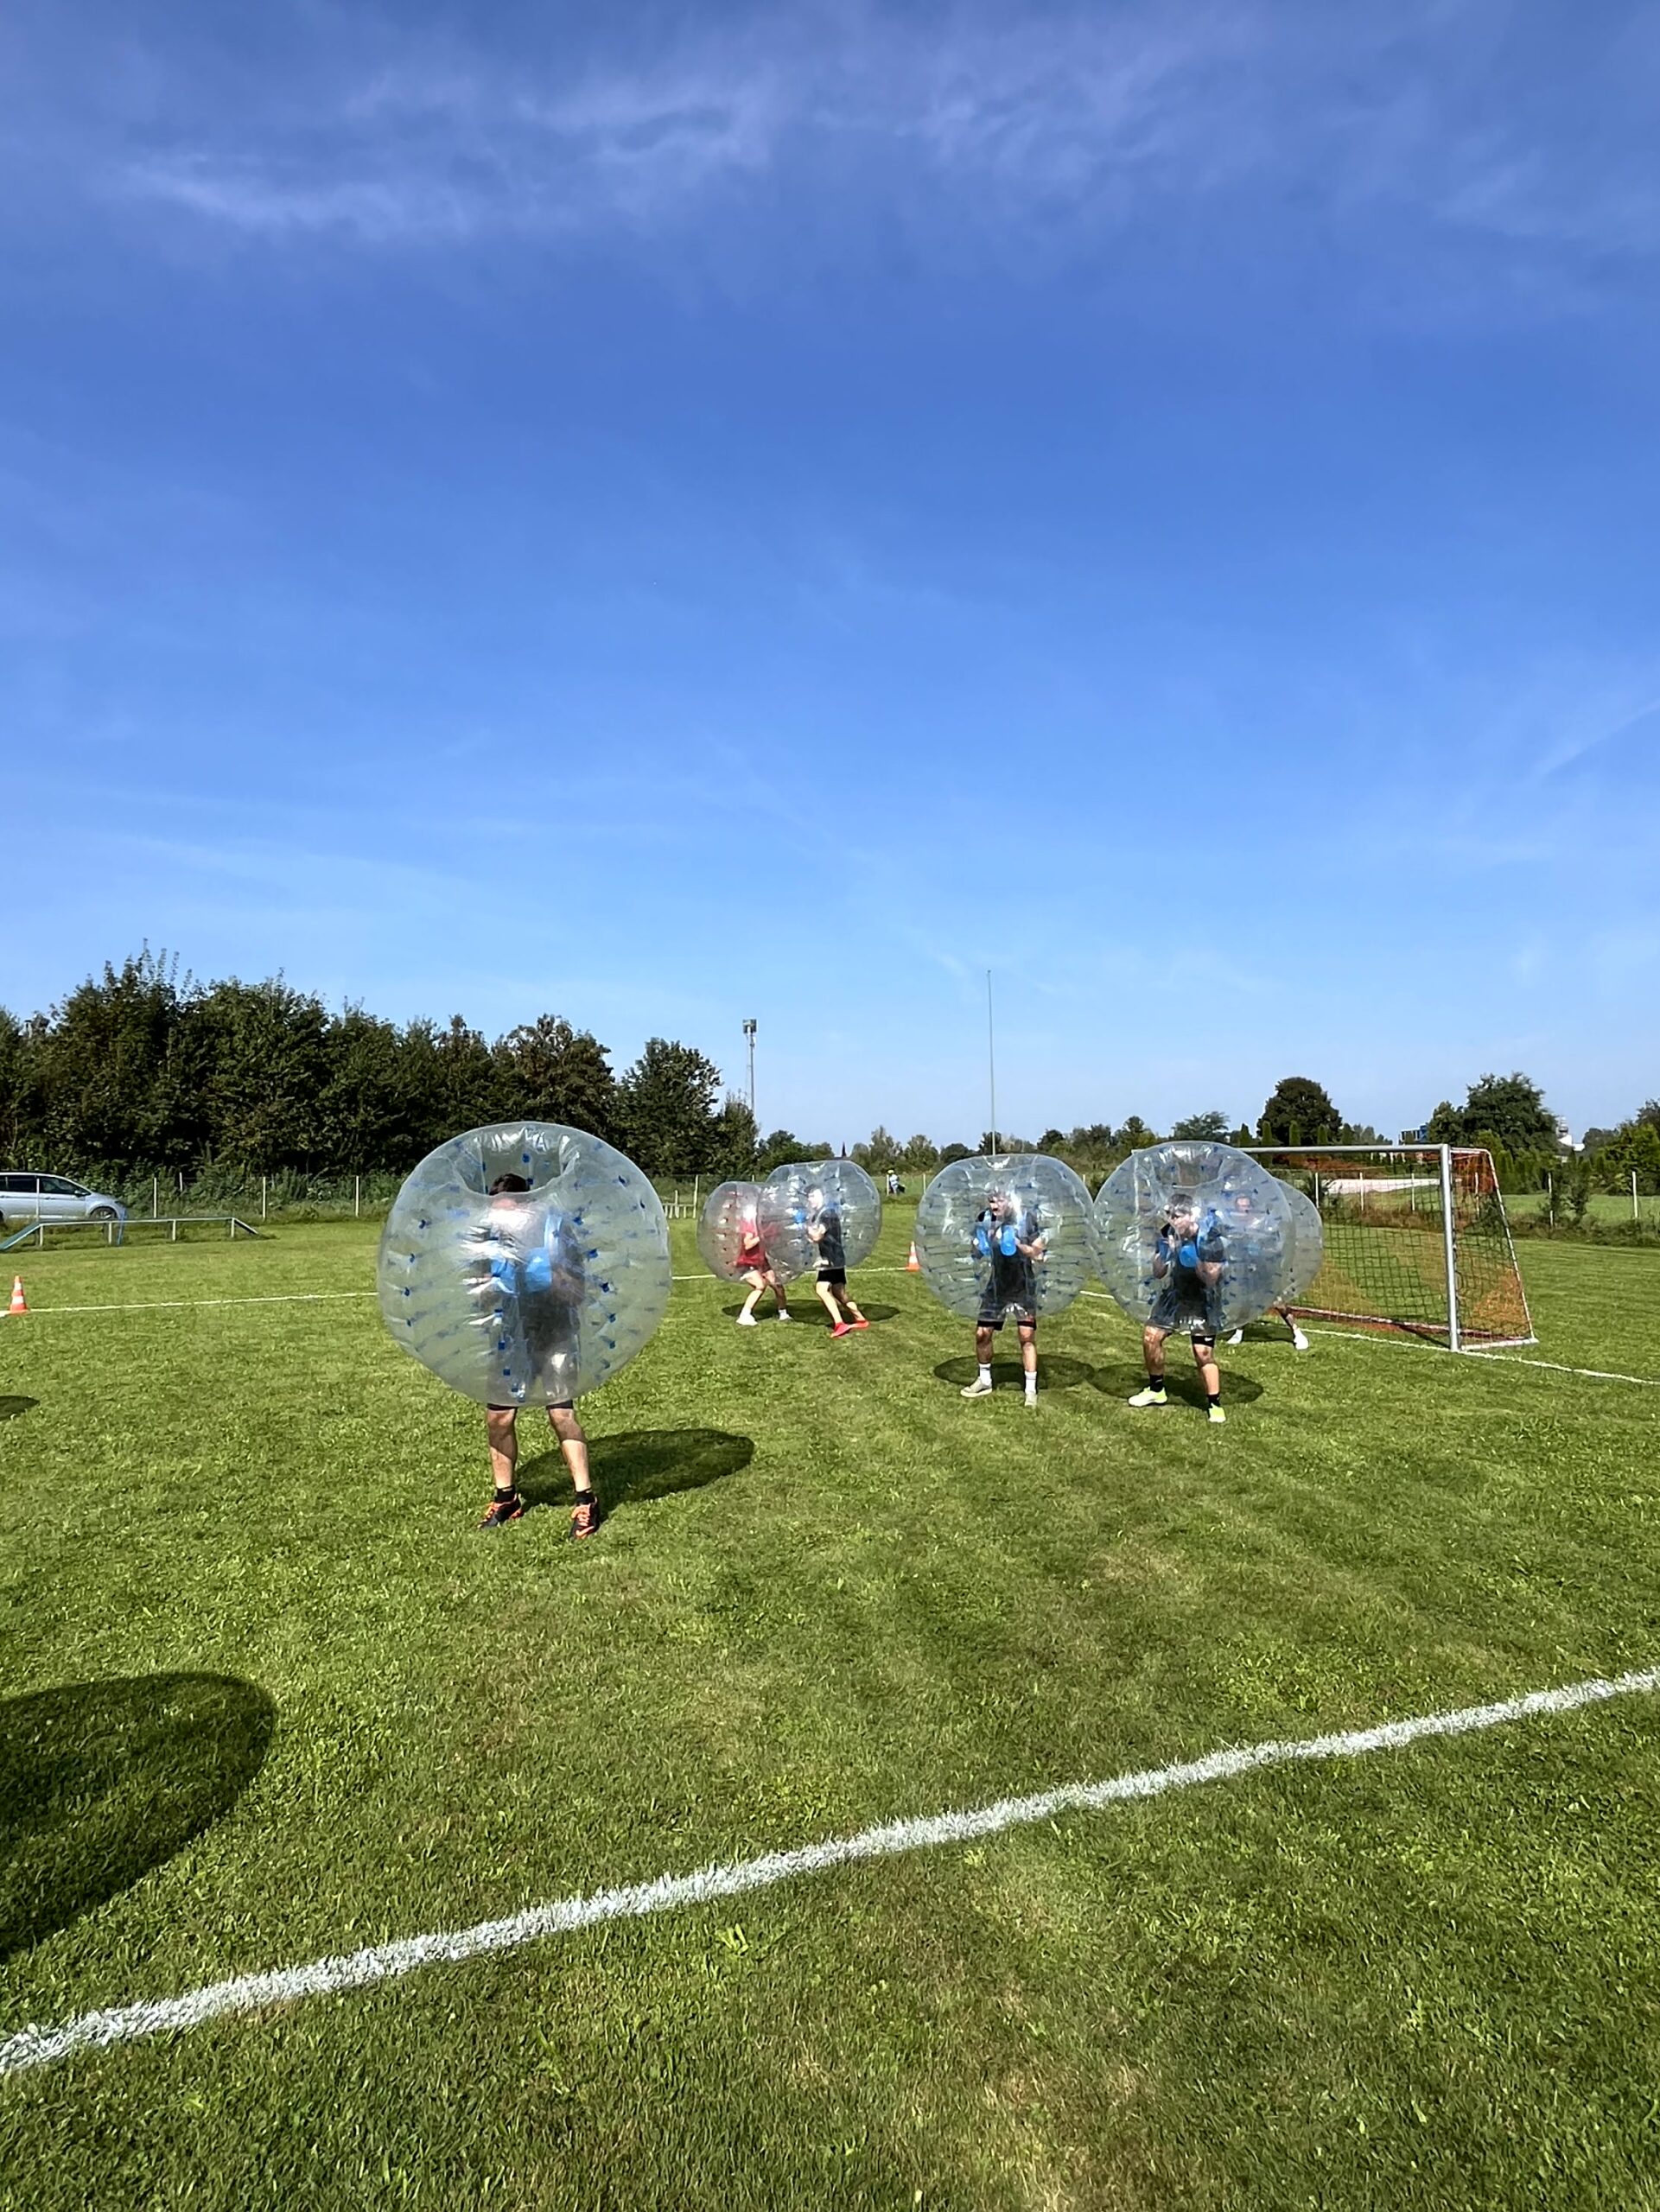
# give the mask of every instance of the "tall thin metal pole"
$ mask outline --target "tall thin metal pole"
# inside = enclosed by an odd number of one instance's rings
[[[990,1132],[994,1154],[999,1149],[995,1086],[995,1033],[991,970],[987,970],[988,1043],[989,1079],[990,1113]]]
[[[1445,1255],[1449,1326],[1449,1349],[1456,1353],[1461,1349],[1457,1278],[1456,1244],[1453,1203],[1452,1148],[1444,1143],[1440,1148]]]
[[[753,1121],[755,1112],[755,1056],[757,1022],[754,1019],[747,1019],[743,1024],[747,1055],[747,1084],[748,1105]]]

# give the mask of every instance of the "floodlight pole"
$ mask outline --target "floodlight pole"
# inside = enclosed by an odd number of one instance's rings
[[[753,1122],[755,1111],[755,1057],[757,1022],[754,1019],[746,1019],[742,1026],[747,1046],[747,1092],[748,1106]]]
[[[988,1018],[988,1049],[990,1116],[990,1132],[994,1154],[999,1150],[995,1087],[995,1034],[991,971],[988,969],[986,977]]]

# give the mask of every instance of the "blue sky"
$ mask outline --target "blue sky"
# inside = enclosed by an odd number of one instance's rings
[[[1399,1128],[1487,1069],[1528,1068],[1574,1124],[1612,1121],[1660,1090],[1654,1015],[1660,975],[1660,359],[1659,14],[1620,4],[1169,5],[284,7],[21,1],[1,29],[0,713],[9,827],[0,1001],[28,1012],[147,938],[204,975],[270,973],[398,1017],[461,1010],[491,1033],[546,1008],[595,1030],[624,1063],[652,1033],[697,1042],[738,1077],[743,1017],[760,1020],[761,1120],[850,1141],[875,1122],[973,1141],[985,1122],[983,975],[995,974],[1004,1125],[1256,1111],[1280,1074],[1315,1074],[1352,1117]]]

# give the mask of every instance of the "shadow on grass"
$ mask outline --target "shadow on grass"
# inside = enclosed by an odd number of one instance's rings
[[[643,1503],[701,1488],[744,1469],[754,1457],[754,1445],[749,1438],[710,1428],[638,1431],[589,1439],[589,1463],[594,1488],[607,1514],[627,1503]],[[528,1504],[535,1508],[569,1501],[572,1492],[563,1458],[557,1451],[542,1455],[519,1470],[518,1485]]]
[[[265,1693],[240,1678],[176,1673],[82,1683],[0,1701],[0,1960],[34,1944],[117,1896],[180,1852],[225,1814],[261,1768],[274,1727],[277,1710]]]
[[[828,1331],[830,1324],[817,1299],[810,1290],[805,1297],[798,1294],[791,1306],[792,1325]],[[900,1309],[891,1304],[861,1301],[860,1309],[873,1325],[895,1319]],[[765,1327],[773,1324],[769,1293],[757,1315],[757,1326]],[[735,1318],[741,1309],[741,1302],[722,1306],[722,1311],[729,1318]]]
[[[1094,1371],[1089,1363],[1068,1356],[1048,1353],[1040,1350],[1038,1379],[1040,1394],[1053,1390],[1068,1389],[1090,1382]],[[942,1361],[932,1370],[938,1379],[962,1389],[975,1380],[978,1371],[977,1361],[971,1355]],[[1022,1371],[1018,1356],[992,1361],[994,1388],[1021,1388]]]
[[[16,1418],[34,1408],[39,1402],[35,1398],[24,1395],[2,1395],[0,1399],[0,1421]]]
[[[1126,1400],[1146,1386],[1146,1373],[1139,1361],[1107,1363],[1095,1369],[1091,1378],[1094,1388],[1106,1396]],[[1167,1393],[1172,1402],[1189,1405],[1203,1409],[1207,1401],[1189,1354],[1183,1348],[1181,1366],[1172,1351],[1167,1372]],[[1222,1404],[1254,1402],[1263,1395],[1262,1384],[1229,1368],[1224,1360],[1220,1368]]]

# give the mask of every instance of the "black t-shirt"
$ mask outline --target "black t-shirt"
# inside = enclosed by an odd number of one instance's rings
[[[983,1211],[976,1223],[977,1231],[985,1238],[990,1266],[987,1302],[1000,1307],[1011,1306],[1033,1307],[1036,1301],[1036,1272],[1034,1261],[1018,1249],[1020,1245],[1034,1245],[1041,1235],[1036,1215],[1028,1210],[1012,1222]],[[1004,1249],[1010,1243],[1015,1247],[1012,1251]]]
[[[832,1205],[825,1205],[814,1217],[814,1224],[822,1232],[817,1244],[817,1264],[822,1268],[845,1270],[846,1263],[842,1218],[839,1210]]]
[[[1168,1256],[1168,1294],[1183,1317],[1208,1318],[1219,1292],[1219,1283],[1207,1282],[1199,1271],[1200,1266],[1225,1265],[1225,1249],[1218,1223],[1212,1216],[1192,1239],[1178,1238],[1167,1224],[1162,1236]],[[1195,1248],[1195,1264],[1190,1268],[1183,1263],[1180,1252],[1190,1242]]]

